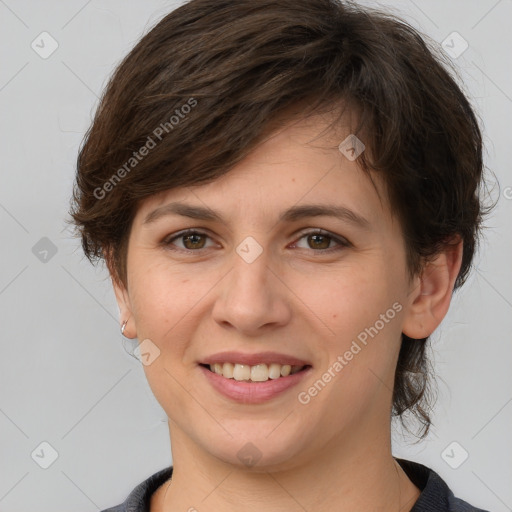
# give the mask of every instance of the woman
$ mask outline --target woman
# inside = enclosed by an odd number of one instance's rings
[[[482,139],[474,113],[455,81],[414,29],[393,16],[330,0],[192,0],[169,14],[142,38],[113,74],[80,152],[72,213],[87,257],[106,259],[120,310],[121,333],[139,340],[139,353],[151,389],[168,415],[173,464],[142,482],[115,511],[234,510],[460,511],[477,510],[455,496],[435,472],[419,464],[392,457],[390,416],[415,412],[424,436],[431,425],[425,395],[427,380],[426,341],[447,313],[453,290],[462,284],[470,269],[483,209],[478,196],[482,175]]]

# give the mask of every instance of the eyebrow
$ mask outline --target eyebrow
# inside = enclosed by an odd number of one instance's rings
[[[345,207],[336,205],[314,204],[300,205],[294,206],[282,212],[279,218],[279,222],[291,222],[310,217],[327,216],[336,218],[348,222],[365,229],[370,229],[370,222],[365,218],[353,211]],[[221,214],[209,208],[191,205],[179,202],[172,202],[158,208],[149,213],[144,219],[143,224],[149,224],[154,222],[165,216],[178,215],[198,220],[211,221],[217,221],[226,225],[227,223]]]

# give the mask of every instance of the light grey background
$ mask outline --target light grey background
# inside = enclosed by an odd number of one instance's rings
[[[117,305],[104,267],[92,268],[65,223],[78,149],[109,74],[145,31],[180,3],[168,1],[74,0],[70,1],[0,0],[0,104],[1,108],[0,217],[0,316],[1,342],[0,375],[0,512],[95,511],[122,502],[135,485],[171,462],[166,416],[151,393],[139,361],[128,354],[136,346],[120,337]],[[433,354],[438,375],[439,397],[434,414],[435,427],[427,440],[416,445],[398,435],[394,436],[395,455],[425,463],[440,473],[458,496],[494,512],[512,511],[512,399],[511,356],[512,306],[511,237],[512,190],[510,121],[512,117],[511,27],[512,0],[395,0],[379,4],[393,9],[439,43],[456,30],[470,46],[456,61],[468,92],[483,123],[487,166],[496,173],[502,189],[492,191],[499,204],[488,224],[482,249],[477,257],[477,270],[454,299],[449,313],[432,342]],[[44,30],[58,42],[58,49],[45,60],[31,48],[31,41],[40,42]],[[41,443],[48,442],[59,456],[47,470],[38,465],[50,461],[51,449]],[[457,469],[451,468],[465,453],[470,455]]]

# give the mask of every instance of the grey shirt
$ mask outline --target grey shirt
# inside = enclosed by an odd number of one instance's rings
[[[490,512],[485,510],[476,508],[464,501],[455,497],[447,485],[437,473],[425,466],[414,462],[401,459],[396,459],[410,479],[420,490],[421,494],[410,512]],[[173,468],[170,466],[152,475],[135,487],[123,503],[111,508],[101,511],[104,512],[149,512],[151,496],[159,487],[171,477]]]

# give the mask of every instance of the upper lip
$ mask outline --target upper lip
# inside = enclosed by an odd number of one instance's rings
[[[282,365],[286,364],[291,365],[302,366],[311,365],[306,361],[296,357],[280,353],[270,351],[251,354],[233,351],[225,351],[205,357],[200,363],[203,364],[212,364],[229,362],[235,364],[244,364],[252,366],[259,364],[266,364],[277,363]]]

